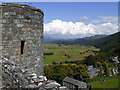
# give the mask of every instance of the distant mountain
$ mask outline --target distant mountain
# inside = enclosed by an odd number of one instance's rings
[[[93,40],[106,37],[108,35],[104,35],[100,34],[102,35],[95,35],[90,37],[86,37],[83,39],[92,40]]]
[[[44,37],[44,42],[46,43],[50,43],[54,41],[58,40],[58,39],[51,36],[47,34],[45,34]]]
[[[45,35],[44,40],[45,43],[49,43],[53,41],[54,41],[54,39],[48,36],[46,36]]]
[[[89,37],[88,37],[76,39],[64,40],[65,39],[60,40],[56,40],[51,42],[51,43],[60,44],[73,44],[71,45],[76,44],[85,45],[89,45],[92,40],[93,42],[93,40],[106,37],[108,35],[97,35]]]
[[[114,49],[114,50],[119,47],[120,47],[120,32],[117,32],[117,33],[110,35],[106,37],[97,39],[91,42],[90,44],[96,47],[101,48],[102,51],[106,51],[107,53],[110,49]]]

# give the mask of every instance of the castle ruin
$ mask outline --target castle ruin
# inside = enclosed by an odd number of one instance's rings
[[[37,74],[38,75],[43,75],[43,16],[44,16],[43,12],[39,9],[31,7],[32,6],[18,4],[12,3],[6,3],[0,5],[0,41],[1,39],[0,48],[0,55],[9,60],[14,62],[22,69],[30,70],[32,72]]]

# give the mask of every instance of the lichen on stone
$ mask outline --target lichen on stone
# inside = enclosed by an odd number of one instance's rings
[[[18,6],[24,8],[28,8],[38,12],[40,12],[44,15],[43,11],[38,8],[33,7],[25,4],[11,3],[3,3],[2,6],[9,5],[13,5]]]

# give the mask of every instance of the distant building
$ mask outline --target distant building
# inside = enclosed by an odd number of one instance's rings
[[[110,60],[110,62],[119,63],[118,58],[118,56],[114,57],[115,56],[110,56],[109,62]]]
[[[90,87],[91,86],[87,85],[87,83],[80,81],[67,77],[63,80],[63,86],[65,86],[70,90],[81,90],[82,88],[86,88],[86,89]]]
[[[90,78],[97,76],[99,71],[101,70],[93,67],[94,66],[89,66],[88,69],[89,74]]]

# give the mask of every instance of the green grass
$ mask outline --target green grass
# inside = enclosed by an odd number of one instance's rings
[[[98,51],[99,49],[96,48],[91,46],[87,46],[73,45],[64,45],[50,44],[45,44],[44,51],[45,52],[52,52],[55,54],[53,55],[45,55],[44,63],[47,64],[52,64],[54,62],[58,63],[68,61],[83,60],[86,56],[95,54],[91,51],[87,52],[85,51],[90,50]],[[65,56],[65,54],[70,56],[70,58],[67,56]]]
[[[92,86],[92,88],[118,88],[118,83],[119,85],[118,80],[118,78],[110,78],[105,81],[101,83],[100,81],[95,81],[90,83]]]

